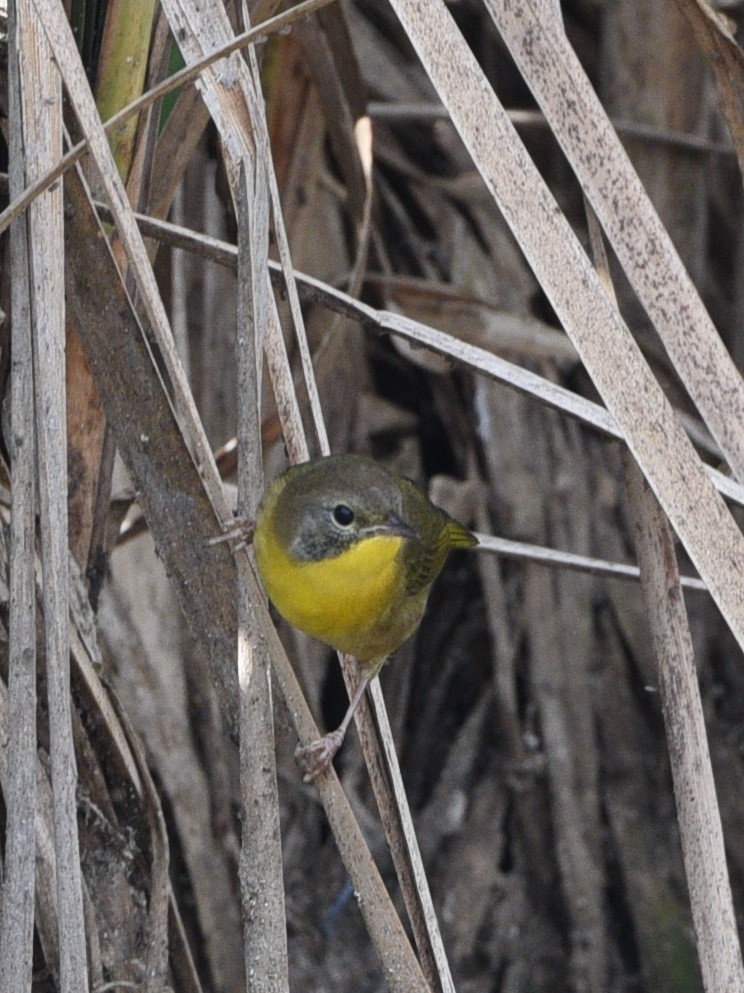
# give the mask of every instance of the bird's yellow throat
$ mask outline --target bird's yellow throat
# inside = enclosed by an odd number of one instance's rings
[[[400,601],[404,587],[404,573],[398,558],[403,539],[389,535],[375,535],[363,538],[338,555],[314,561],[297,561],[282,547],[270,525],[256,534],[255,549],[261,575],[269,597],[283,616],[294,626],[326,643],[366,660],[377,659],[381,652],[386,655],[383,633],[391,608]]]

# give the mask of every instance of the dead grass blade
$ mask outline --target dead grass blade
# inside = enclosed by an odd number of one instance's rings
[[[259,122],[257,131],[254,121],[260,119],[259,100],[248,66],[236,53],[227,58],[219,72],[214,68],[206,69],[202,77],[203,97],[221,137],[229,184],[234,188],[242,163],[253,170],[257,152],[255,146],[261,146],[265,136]],[[309,457],[293,383],[284,375],[289,363],[274,298],[269,296],[265,317],[265,347],[269,370],[288,451],[293,461],[304,461]],[[225,47],[233,36],[226,14],[221,9],[207,10],[180,0],[167,0],[164,7],[173,31],[179,37],[182,50],[193,60],[200,59],[208,52]]]
[[[362,705],[355,716],[374,791],[400,883],[426,979],[432,987],[446,991],[454,989],[418,847],[406,796],[403,787],[391,730],[379,685],[376,681],[369,694],[374,723],[368,706]],[[353,293],[358,288],[365,266],[371,216],[371,135],[364,130],[369,120],[355,107],[359,81],[351,66],[338,67],[340,78],[336,76],[336,60],[324,44],[325,32],[311,24],[303,27],[305,48],[314,52],[315,75],[330,107],[341,108],[340,120],[332,126],[335,147],[347,177],[347,184],[357,223],[357,255],[352,279]],[[273,168],[268,150],[268,136],[262,114],[257,124],[261,145],[266,151],[282,269],[295,325],[295,330],[321,454],[329,454],[329,446],[305,332]],[[353,694],[358,675],[356,663],[341,654],[340,663],[349,694]],[[325,31],[345,37],[345,25],[334,11],[326,20]]]
[[[314,781],[324,807],[341,857],[348,872],[370,935],[383,963],[386,981],[393,993],[432,993],[391,903],[389,895],[371,859],[367,845],[346,798],[338,783],[335,770],[331,767]],[[267,632],[275,674],[303,745],[317,739],[318,733],[290,664],[277,665],[277,653],[283,653],[278,637],[267,616]]]
[[[364,760],[405,904],[424,976],[429,990],[453,993],[454,988],[415,833],[401,774],[391,727],[378,677],[370,682],[367,693],[360,701],[355,714],[355,720]],[[352,656],[339,654],[342,672],[349,696],[353,698],[360,676],[359,668]]]
[[[624,435],[610,411],[551,381],[487,351],[401,315],[373,308],[363,302],[354,300],[339,290],[311,277],[297,272],[296,276],[303,297],[320,301],[330,308],[339,310],[380,334],[393,334],[443,355],[471,370],[533,397],[609,437],[624,441]],[[719,471],[707,465],[703,468],[720,494],[744,507],[744,486]]]
[[[32,361],[31,276],[27,218],[21,217],[11,228],[10,242],[13,350],[10,451],[13,480],[13,510],[11,522],[9,670],[6,724],[10,757],[3,789],[7,813],[3,889],[3,913],[0,922],[0,986],[4,989],[23,989],[31,972],[34,918],[36,778],[36,610],[34,574],[36,448]],[[9,27],[10,177],[11,197],[18,196],[27,182],[24,161],[24,111],[21,94],[19,46],[21,41],[20,4],[11,7]]]
[[[271,152],[268,126],[263,99],[257,99],[261,92],[261,80],[255,50],[252,46],[247,53],[255,97],[252,118],[256,134],[258,157],[267,174],[276,244],[284,279],[284,289],[289,305],[315,433],[320,453],[327,454],[330,450],[311,356],[290,253],[289,242],[281,206],[280,192]],[[282,390],[289,389],[288,367],[282,359],[281,364],[282,373],[277,367],[275,374],[281,377],[283,383]],[[259,347],[263,342],[263,322],[257,326],[258,341]],[[268,254],[265,258],[266,267],[261,273],[265,282],[268,265]],[[299,428],[299,410],[296,414]],[[259,363],[259,384],[261,364]],[[276,350],[268,343],[271,350]]]
[[[423,19],[415,0],[393,0],[393,5],[482,176],[518,240],[532,268],[580,354],[582,361],[621,429],[630,448],[739,643],[744,645],[744,590],[739,563],[744,562],[744,539],[714,488],[619,314],[606,296],[586,256],[527,153],[449,13],[439,0],[432,0]]]
[[[202,76],[202,95],[222,139],[228,179],[238,215],[240,236],[238,340],[240,397],[238,407],[241,444],[239,471],[239,512],[254,518],[262,486],[262,470],[259,409],[261,359],[265,335],[269,366],[288,445],[307,457],[297,401],[282,372],[288,363],[275,302],[268,278],[269,190],[266,173],[267,139],[255,54],[250,52],[247,64],[238,53]],[[242,802],[244,813],[240,861],[240,877],[243,908],[245,977],[249,990],[289,990],[287,948],[269,655],[250,601],[256,591],[245,554],[238,559],[238,663],[240,694],[240,762]],[[177,0],[167,0],[162,6],[185,57],[194,60],[229,41],[233,33],[226,13]]]
[[[404,892],[409,907],[415,899],[416,906],[414,912],[409,911],[413,926],[418,928],[417,944],[426,976],[430,985],[444,993],[454,993],[455,989],[416,835],[398,760],[392,731],[378,678],[374,679],[369,688],[370,700],[384,753],[386,770],[391,782],[385,794],[391,790],[393,802],[391,812],[400,820],[391,839],[397,844],[392,856],[397,860],[405,860],[406,870]],[[403,851],[397,850],[402,841]]]
[[[330,448],[325,423],[323,418],[312,359],[306,334],[294,270],[292,267],[287,234],[281,210],[280,196],[273,164],[269,157],[268,162],[269,184],[270,189],[276,238],[283,278],[283,284],[291,310],[297,344],[317,442],[321,454],[329,454]]]
[[[299,24],[296,32],[304,53],[304,61],[311,73],[325,111],[326,126],[344,180],[349,210],[356,234],[355,255],[348,284],[348,293],[353,297],[359,293],[366,269],[371,225],[372,190],[372,127],[364,98],[364,86],[351,40],[344,10],[339,5],[320,11],[316,18],[306,20]]]
[[[32,329],[41,544],[44,579],[44,620],[57,879],[60,967],[60,985],[63,993],[87,990],[88,978],[76,798],[77,773],[72,731],[69,667],[69,606],[67,512],[66,417],[64,367],[65,335],[62,194],[61,188],[34,204],[28,216],[28,244],[32,275],[30,304]],[[25,164],[32,177],[37,177],[59,157],[62,147],[62,111],[60,78],[31,2],[18,4],[18,38],[24,57],[20,59],[20,94]]]
[[[168,561],[173,588],[190,626],[203,650],[222,711],[230,725],[237,728],[237,679],[230,660],[233,654],[234,608],[227,596],[212,604],[205,592],[203,547],[217,527],[211,503],[204,492],[183,498],[191,490],[189,473],[180,460],[181,443],[177,441],[175,419],[159,377],[154,372],[151,357],[110,253],[101,249],[106,243],[104,232],[92,214],[82,182],[74,175],[66,182],[68,205],[66,233],[71,250],[66,253],[68,301],[109,421],[133,479],[137,481],[140,499],[155,541]],[[211,580],[230,590],[233,575],[228,566],[217,559]],[[184,532],[191,538],[178,557],[170,551],[182,545]],[[125,425],[132,430],[131,436],[123,436]],[[203,637],[211,629],[213,637]]]

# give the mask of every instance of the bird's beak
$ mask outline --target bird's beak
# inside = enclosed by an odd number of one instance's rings
[[[380,526],[380,531],[387,534],[409,539],[419,539],[420,535],[418,531],[410,525],[399,516],[393,513],[388,518],[386,522]]]

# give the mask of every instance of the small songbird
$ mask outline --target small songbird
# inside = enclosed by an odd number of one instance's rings
[[[296,753],[308,781],[328,766],[342,743],[347,728],[364,690],[393,651],[415,631],[421,620],[431,586],[442,569],[450,549],[476,546],[476,537],[428,499],[418,487],[368,457],[347,454],[315,459],[288,469],[269,486],[259,506],[253,540],[259,573],[269,597],[280,614],[296,628],[357,659],[363,676],[339,728]]]

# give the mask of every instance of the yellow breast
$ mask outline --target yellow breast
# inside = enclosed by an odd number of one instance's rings
[[[303,562],[295,560],[279,544],[272,528],[268,526],[257,530],[254,543],[258,567],[268,595],[282,616],[297,628],[337,649],[354,655],[362,661],[382,661],[410,632],[420,616],[420,610],[413,624],[408,622],[403,569],[398,557],[402,542],[400,537],[377,535],[363,539],[338,556],[317,561]]]

